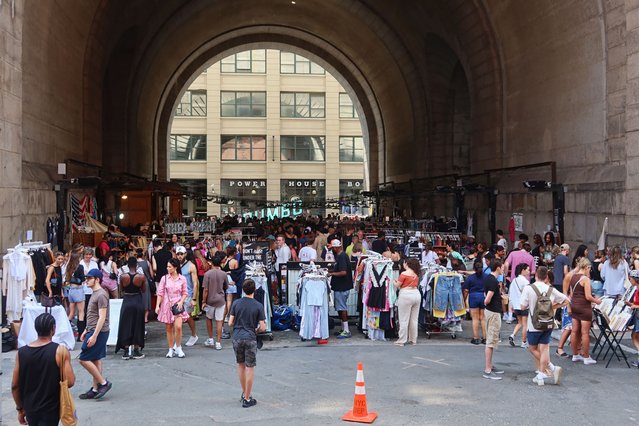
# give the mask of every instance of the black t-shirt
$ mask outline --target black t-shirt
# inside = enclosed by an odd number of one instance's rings
[[[265,320],[265,313],[264,306],[252,298],[247,297],[243,297],[234,302],[231,308],[230,315],[234,317],[233,336],[233,340],[256,340],[257,336],[255,331],[258,326],[260,321]]]
[[[162,249],[152,255],[155,259],[157,270],[155,273],[155,282],[158,283],[160,282],[161,278],[167,274],[167,266],[168,262],[172,257],[172,253],[166,249],[162,248]]]
[[[333,276],[331,279],[331,287],[333,291],[347,291],[353,288],[353,284],[352,269],[351,264],[346,254],[343,250],[336,258],[333,270],[335,272],[347,271],[346,276],[340,277]]]
[[[502,313],[502,303],[501,299],[499,283],[493,274],[491,273],[484,278],[484,293],[487,294],[490,290],[494,293],[489,304],[486,305],[486,309],[490,311],[498,313]]]

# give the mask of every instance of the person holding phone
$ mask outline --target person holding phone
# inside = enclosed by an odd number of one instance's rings
[[[182,326],[184,321],[188,320],[189,314],[185,312],[184,305],[185,301],[188,296],[187,285],[186,279],[180,273],[180,262],[176,259],[170,259],[167,264],[167,274],[161,278],[160,282],[157,288],[157,299],[155,312],[158,316],[158,321],[165,323],[167,341],[169,349],[166,355],[167,359],[176,356],[181,359],[185,357],[181,344],[182,338]]]

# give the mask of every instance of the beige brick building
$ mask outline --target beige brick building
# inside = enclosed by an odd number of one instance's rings
[[[366,154],[357,107],[337,80],[320,66],[297,54],[276,50],[255,49],[237,53],[213,64],[194,80],[177,104],[169,138],[170,179],[188,187],[194,195],[224,197],[230,204],[216,202],[196,197],[185,198],[183,211],[187,216],[202,215],[239,214],[261,210],[267,204],[279,201],[286,202],[299,196],[305,210],[315,213],[363,211],[354,206],[326,209],[326,201],[352,196],[368,186],[365,176]]]

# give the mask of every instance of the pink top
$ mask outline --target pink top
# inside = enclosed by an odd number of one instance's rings
[[[158,321],[167,324],[172,324],[175,319],[171,309],[174,304],[179,302],[184,297],[188,295],[187,290],[187,283],[185,277],[181,275],[174,279],[169,274],[162,277],[160,282],[157,287],[157,295],[163,297],[158,315]],[[189,314],[185,312],[179,315],[185,320],[189,319]],[[191,302],[185,298],[185,303],[189,303]]]
[[[530,270],[531,276],[535,276],[536,268],[535,262],[533,256],[526,251],[522,249],[519,250],[513,251],[508,255],[506,260],[509,265],[509,273],[511,281],[515,279],[515,271],[517,266],[522,263],[528,264]]]

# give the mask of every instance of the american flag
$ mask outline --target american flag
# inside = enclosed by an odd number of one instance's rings
[[[79,227],[85,225],[85,214],[90,207],[91,198],[87,195],[83,196],[80,200],[79,198],[72,194],[70,198],[71,202],[72,226],[73,231],[77,231]]]

